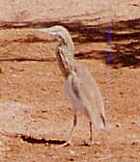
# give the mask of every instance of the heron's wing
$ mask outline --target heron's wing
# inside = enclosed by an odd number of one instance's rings
[[[72,105],[73,106],[75,111],[77,110],[79,111],[83,111],[84,107],[83,109],[83,105],[81,101],[80,94],[79,94],[80,92],[78,91],[80,87],[79,88],[79,84],[78,86],[79,82],[77,80],[75,85],[75,80],[76,78],[72,76],[74,75],[69,75],[67,79],[65,80],[64,89],[65,95],[67,98],[68,99],[71,101]]]
[[[91,101],[93,101],[93,102],[98,108],[98,110],[101,110],[99,111],[104,112],[104,103],[103,98],[100,91],[99,87],[96,82],[96,81],[93,76],[92,74],[91,76],[91,74],[86,66],[82,64],[77,64],[76,66],[78,79],[80,80],[80,86],[82,86],[85,91],[85,93],[89,94],[89,97],[93,97]]]
[[[102,96],[98,87],[95,80],[94,79],[86,67],[80,64],[77,64],[75,67],[75,74],[77,75],[72,75],[71,78],[68,78],[69,83],[68,84],[72,92],[71,91],[71,95],[73,91],[73,97],[72,95],[71,100],[75,99],[76,98],[79,103],[85,108],[86,112],[91,120],[95,125],[96,128],[98,129],[105,128],[106,121],[105,117],[104,108],[104,104]],[[75,103],[75,100],[74,101]]]
[[[87,68],[87,67],[81,64],[77,64],[76,66],[77,72],[78,77],[81,83],[80,85],[80,89],[83,89],[81,96],[82,96],[88,100],[86,100],[88,107],[87,105],[88,112],[89,110],[89,115],[91,119],[94,123],[96,128],[104,128],[106,124],[105,114],[104,109],[104,103],[103,98],[101,94],[100,90],[95,80]]]

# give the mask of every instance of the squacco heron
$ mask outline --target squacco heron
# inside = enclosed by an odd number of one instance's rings
[[[98,86],[97,86],[96,82],[91,74],[86,67],[87,66],[77,63],[74,57],[74,45],[71,36],[66,28],[56,25],[57,26],[48,27],[50,28],[39,29],[40,32],[45,32],[55,37],[59,42],[59,44],[56,51],[56,54],[59,66],[65,78],[65,93],[67,97],[68,97],[72,104],[74,112],[74,116],[73,123],[69,136],[65,144],[70,144],[71,142],[73,131],[77,124],[77,111],[81,111],[82,112],[86,115],[89,120],[90,134],[90,136],[89,141],[91,145],[93,141],[92,134],[92,125],[94,124],[95,128],[98,129],[105,129],[107,124],[104,109],[104,104],[102,96]]]

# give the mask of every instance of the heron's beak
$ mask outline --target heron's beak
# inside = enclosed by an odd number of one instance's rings
[[[40,32],[42,32],[47,33],[51,35],[56,36],[57,35],[55,31],[54,33],[51,28],[42,28],[37,30]]]
[[[48,28],[40,28],[42,29],[37,29],[37,31],[47,33],[48,32]]]

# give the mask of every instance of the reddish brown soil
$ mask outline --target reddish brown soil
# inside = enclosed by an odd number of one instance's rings
[[[86,118],[79,113],[79,123],[73,135],[73,146],[58,148],[59,144],[65,140],[71,127],[72,117],[71,104],[64,98],[63,88],[64,80],[55,60],[55,56],[52,56],[51,54],[55,45],[41,43],[13,43],[7,44],[4,41],[1,50],[1,54],[5,53],[6,54],[17,56],[23,53],[23,55],[30,54],[36,56],[41,56],[50,55],[50,60],[45,62],[33,61],[0,61],[0,67],[1,71],[0,76],[1,80],[0,89],[0,94],[1,102],[9,100],[17,101],[31,106],[32,110],[32,116],[33,124],[30,125],[30,133],[33,138],[24,140],[20,137],[15,138],[11,138],[3,136],[0,136],[1,145],[0,146],[2,154],[1,161],[13,161],[17,162],[22,161],[29,162],[38,161],[42,162],[51,161],[97,161],[109,161],[114,162],[116,161],[129,162],[139,161],[140,157],[140,128],[139,107],[140,98],[139,96],[140,92],[139,88],[140,84],[140,68],[132,68],[128,67],[115,69],[110,66],[105,64],[102,60],[90,59],[76,60],[85,64],[86,64],[94,77],[95,77],[103,95],[105,100],[105,104],[106,114],[111,127],[110,132],[106,133],[102,132],[94,132],[95,140],[101,143],[90,146],[84,146],[84,140],[88,140],[89,134],[89,130]],[[49,45],[52,50],[49,54]],[[44,138],[47,140],[38,140]],[[86,47],[83,46],[82,48],[87,48],[87,44]]]
[[[43,41],[29,41],[37,33],[28,29],[22,30],[1,30],[0,33],[0,89],[0,102],[12,100],[18,102],[29,105],[31,109],[31,118],[32,122],[28,125],[29,129],[25,133],[24,131],[26,137],[8,137],[0,134],[0,162],[66,162],[70,161],[81,162],[96,162],[100,161],[109,162],[140,162],[140,88],[140,68],[129,66],[117,68],[117,69],[110,65],[106,65],[104,59],[93,51],[90,54],[97,57],[93,57],[90,59],[79,59],[77,55],[77,61],[86,64],[94,77],[97,81],[105,100],[105,109],[107,118],[110,125],[110,132],[99,132],[95,131],[93,135],[97,144],[90,146],[84,146],[84,140],[88,141],[89,135],[89,129],[87,120],[81,113],[78,117],[79,121],[73,136],[73,145],[66,147],[60,147],[60,144],[66,139],[71,127],[73,114],[70,103],[65,98],[63,91],[64,79],[58,67],[55,57],[55,51],[56,43],[51,40],[45,42]],[[76,46],[76,53],[85,52],[91,50],[92,48],[101,49],[107,48],[106,43],[102,42],[98,44],[94,43],[81,43],[75,42]],[[25,10],[17,20],[24,18],[26,19],[27,13]],[[9,19],[14,17],[15,21],[15,16],[6,18]],[[122,7],[122,13],[125,11]],[[5,59],[9,59],[6,61],[1,61]],[[63,15],[63,12],[58,16]],[[127,11],[125,14],[128,15]]]

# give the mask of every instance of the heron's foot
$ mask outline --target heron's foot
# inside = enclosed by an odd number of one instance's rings
[[[91,140],[87,142],[87,141],[84,140],[83,143],[84,146],[90,146],[94,145],[98,145],[102,144],[98,141],[94,142],[96,141],[91,141]]]
[[[84,140],[83,143],[84,146],[91,146],[95,143],[93,142]]]
[[[66,147],[72,145],[72,142],[71,141],[67,141],[63,144],[61,145],[64,147]]]
[[[67,141],[62,144],[56,147],[62,148],[60,147],[67,147],[73,145],[71,141]]]

